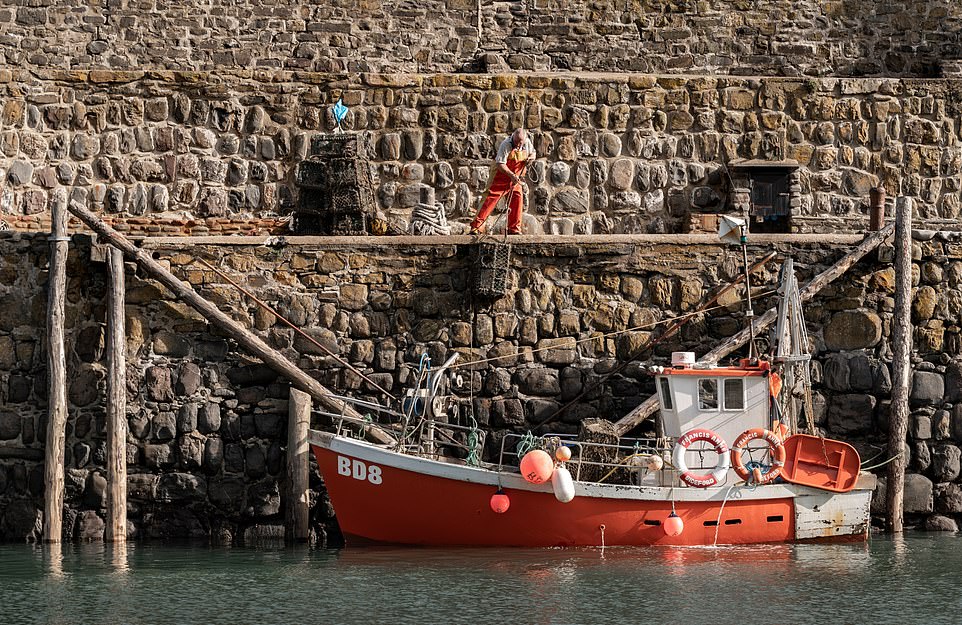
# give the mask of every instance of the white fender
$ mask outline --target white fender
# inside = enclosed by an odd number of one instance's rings
[[[557,467],[553,473],[551,479],[552,486],[556,499],[562,503],[569,503],[575,496],[575,488],[572,476],[568,470],[563,465]]]

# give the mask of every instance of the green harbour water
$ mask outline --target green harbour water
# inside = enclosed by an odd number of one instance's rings
[[[704,548],[492,549],[353,548],[317,549],[271,546],[234,548],[162,544],[131,544],[123,548],[100,544],[49,546],[0,544],[0,624],[214,624],[327,623],[361,624],[492,623],[654,624],[845,623],[962,623],[962,536],[910,532],[900,539],[876,534],[867,544],[785,545]]]

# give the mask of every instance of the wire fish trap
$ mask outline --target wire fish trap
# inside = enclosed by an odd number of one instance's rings
[[[317,213],[332,211],[337,212],[359,212],[371,216],[375,203],[373,186],[368,166],[365,161],[345,158],[335,158],[328,161],[313,159],[303,161],[298,164],[295,175],[295,182],[298,188],[297,211]]]
[[[480,297],[489,298],[503,297],[507,291],[509,270],[511,254],[511,243],[481,242],[476,246],[477,250],[474,278],[474,293]]]
[[[325,133],[312,136],[310,148],[310,155],[313,156],[329,158],[333,157],[348,158],[354,158],[363,157],[361,150],[361,146],[357,134],[349,133]]]
[[[370,227],[367,216],[361,213],[349,212],[327,212],[318,214],[302,212],[303,213],[295,213],[292,226],[295,233],[303,235],[356,236],[368,234]]]

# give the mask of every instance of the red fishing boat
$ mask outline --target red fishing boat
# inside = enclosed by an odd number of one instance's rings
[[[422,365],[418,388],[411,390],[398,410],[383,408],[384,421],[394,421],[395,443],[372,443],[357,437],[357,428],[365,425],[332,413],[334,432],[311,431],[310,441],[347,545],[372,542],[414,545],[540,547],[626,545],[717,545],[867,538],[870,525],[869,509],[876,478],[859,470],[858,454],[849,445],[819,437],[794,435],[797,419],[784,417],[782,380],[769,361],[748,357],[729,367],[695,362],[694,353],[677,352],[668,366],[650,366],[659,400],[661,437],[657,439],[622,439],[615,442],[589,442],[565,435],[506,435],[498,446],[488,445],[488,460],[481,459],[486,437],[467,415],[458,415],[448,392],[456,356],[434,373]],[[803,360],[777,352],[772,362],[793,365]]]

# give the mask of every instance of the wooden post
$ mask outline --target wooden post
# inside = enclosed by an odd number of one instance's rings
[[[344,402],[334,397],[329,390],[299,368],[287,358],[220,310],[213,304],[199,295],[192,287],[172,274],[126,238],[102,221],[99,217],[76,202],[71,202],[67,208],[70,212],[98,234],[101,240],[119,249],[149,275],[165,286],[176,296],[221,330],[238,344],[263,360],[263,362],[330,410],[358,420],[363,420],[363,416]],[[398,442],[390,433],[376,425],[372,424],[365,427],[365,434],[376,442],[390,444]]]
[[[52,193],[50,251],[48,278],[47,339],[48,420],[45,442],[44,484],[45,489],[43,538],[45,542],[60,542],[62,538],[62,527],[64,492],[65,431],[67,415],[66,382],[66,368],[64,340],[64,319],[66,276],[66,264],[68,252],[67,219],[67,196],[65,188],[58,188]]]
[[[859,260],[889,237],[893,233],[894,223],[866,237],[857,247],[811,281],[800,292],[800,301],[804,302],[813,298],[820,290],[840,276]],[[653,396],[640,404],[615,424],[619,437],[624,435],[658,410],[658,396]],[[745,329],[722,342],[698,361],[704,363],[716,363],[749,340],[752,333],[749,329]],[[754,335],[758,335],[777,319],[777,307],[772,307],[752,323]]]
[[[126,542],[127,509],[126,484],[127,480],[126,459],[127,422],[126,415],[126,349],[125,326],[125,282],[123,253],[118,249],[110,246],[108,253],[109,284],[107,314],[108,386],[107,405],[107,511],[106,540],[112,542]]]
[[[904,475],[907,463],[903,452],[907,435],[909,412],[910,356],[912,348],[911,303],[912,275],[912,244],[911,240],[912,222],[912,202],[910,198],[899,197],[897,201],[895,247],[895,304],[892,327],[893,358],[892,369],[892,392],[889,424],[888,447],[889,456],[895,459],[888,464],[886,495],[887,515],[886,530],[893,533],[902,533],[903,526]]]
[[[308,435],[312,402],[309,395],[293,387],[289,391],[289,411],[287,457],[287,474],[289,487],[288,496],[286,533],[288,542],[300,542],[307,541],[309,537],[309,452]]]

